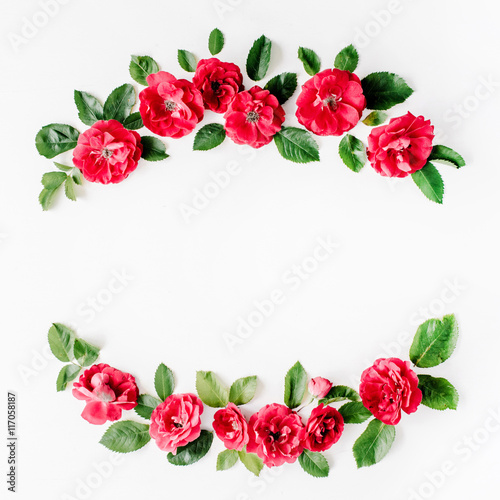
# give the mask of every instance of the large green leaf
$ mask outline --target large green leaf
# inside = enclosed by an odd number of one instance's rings
[[[173,453],[168,453],[167,459],[172,465],[183,466],[190,465],[198,461],[208,453],[213,441],[213,433],[202,429],[200,436],[194,441],[182,447],[177,448],[177,452],[175,456]]]
[[[427,161],[427,164],[421,169],[415,172],[411,175],[415,183],[426,197],[430,200],[439,204],[443,204],[444,186],[443,180],[439,172],[433,164]]]
[[[44,211],[48,210],[53,203],[55,198],[55,196],[58,190],[58,188],[52,189],[43,188],[39,195],[39,202],[42,207]]]
[[[346,424],[357,424],[362,423],[368,419],[372,416],[371,412],[364,406],[362,402],[348,402],[339,408],[339,411],[343,417]]]
[[[209,34],[209,40],[208,45],[211,55],[215,55],[219,53],[222,49],[224,45],[224,37],[221,31],[217,27]]]
[[[207,405],[211,407],[225,407],[229,401],[229,391],[219,380],[213,372],[209,371],[198,371],[196,375],[196,389],[201,400]]]
[[[138,450],[147,444],[150,440],[149,425],[137,423],[132,421],[120,421],[111,425],[106,431],[99,443],[112,451],[120,453],[127,453]]]
[[[161,363],[156,370],[154,379],[155,389],[160,399],[164,402],[174,392],[175,382],[173,372],[165,364]]]
[[[123,123],[124,127],[128,129],[129,130],[137,130],[143,127],[144,126],[142,118],[140,114],[140,112],[135,112],[133,113],[132,113],[125,119]]]
[[[465,161],[462,156],[450,148],[442,145],[435,145],[432,150],[431,154],[428,159],[430,161],[441,161],[452,164],[457,168],[460,168],[466,165]]]
[[[353,452],[358,468],[374,465],[384,458],[390,449],[394,441],[396,432],[395,426],[387,425],[380,421],[375,419],[368,424],[367,428],[355,442],[353,448]]]
[[[454,386],[447,380],[443,378],[437,378],[427,375],[418,375],[419,383],[418,387],[422,392],[422,404],[423,404],[433,409],[440,410],[452,409],[456,410],[458,405],[459,397],[458,393]]]
[[[123,124],[128,116],[131,114],[131,111],[136,101],[136,96],[134,87],[130,84],[125,84],[113,90],[107,99],[104,105],[104,118],[107,120],[113,119],[118,121]]]
[[[345,165],[353,171],[358,172],[363,168],[367,160],[365,147],[362,141],[350,134],[346,134],[342,139],[339,146],[339,154]]]
[[[251,376],[249,377],[241,378],[235,381],[232,385],[230,389],[229,396],[229,401],[233,403],[238,406],[246,404],[252,400],[255,394],[257,386],[257,376]]]
[[[357,51],[353,45],[349,45],[340,51],[337,55],[335,59],[334,64],[335,68],[351,72],[354,72],[358,64],[359,60],[359,56]]]
[[[91,126],[96,122],[104,119],[102,104],[97,99],[97,98],[90,94],[82,91],[74,90],[74,98],[80,120],[85,124]]]
[[[51,124],[43,127],[38,133],[35,139],[35,145],[40,155],[50,159],[62,153],[75,148],[77,144],[79,133],[74,127],[63,124]]]
[[[282,157],[296,163],[306,163],[315,161],[319,161],[319,149],[317,144],[312,135],[308,131],[294,127],[283,127],[274,137],[274,141]]]
[[[227,449],[218,454],[216,468],[217,472],[218,471],[228,470],[234,466],[237,462],[239,458],[238,452],[235,450],[231,450]]]
[[[355,402],[360,400],[359,394],[355,390],[351,388],[346,386],[339,385],[337,386],[333,386],[325,397],[319,400],[319,402],[327,405],[331,403],[349,400]]]
[[[320,70],[321,63],[320,59],[316,53],[312,50],[304,47],[299,47],[298,52],[298,57],[303,64],[305,70],[309,75],[313,76],[319,72]]]
[[[78,375],[81,369],[81,367],[74,364],[69,364],[63,366],[58,375],[56,383],[56,387],[57,391],[62,391],[66,389],[68,383],[75,379]]]
[[[137,414],[142,417],[149,420],[154,410],[162,401],[152,396],[145,394],[138,396],[137,405],[134,409]]]
[[[98,357],[100,352],[99,348],[89,343],[82,339],[76,338],[74,345],[74,355],[78,363],[83,367],[92,365],[96,361]]]
[[[53,323],[48,332],[48,340],[51,350],[55,357],[61,361],[66,362],[72,361],[74,358],[74,345],[76,336],[73,330],[60,323]]]
[[[407,85],[404,79],[394,73],[384,72],[377,72],[370,74],[361,81],[363,92],[367,101],[367,108],[377,110],[385,110],[390,108],[397,104],[404,102],[414,91]]]
[[[197,65],[196,57],[190,52],[186,50],[178,49],[178,61],[182,69],[188,72],[195,72]]]
[[[66,179],[67,178],[67,174],[63,172],[56,171],[52,172],[45,173],[42,177],[42,185],[47,189],[56,189],[61,186]]]
[[[246,64],[247,75],[253,80],[256,81],[262,80],[266,75],[270,64],[272,43],[268,38],[263,35],[255,41],[249,52]]]
[[[292,409],[299,407],[302,402],[307,389],[308,377],[306,372],[300,362],[297,362],[287,373],[285,379],[285,384],[284,401],[287,406]]]
[[[155,137],[149,136],[141,136],[141,143],[143,147],[142,158],[148,161],[160,161],[165,159],[170,156],[166,153],[166,147],[164,143],[160,140]]]
[[[239,451],[238,453],[240,460],[246,468],[256,476],[259,476],[264,466],[262,459],[255,454],[246,452],[246,448],[245,450]]]
[[[272,78],[266,85],[264,89],[268,90],[277,98],[279,103],[283,104],[292,96],[296,89],[297,85],[297,73],[290,73],[286,72],[278,75]]]
[[[298,461],[304,471],[314,477],[320,478],[327,477],[329,473],[329,465],[325,457],[320,453],[316,452],[312,452],[306,449],[305,449],[299,457]]]
[[[146,86],[148,85],[146,78],[151,74],[157,73],[159,70],[159,66],[155,60],[148,56],[131,56],[131,62],[129,68],[130,74],[133,79],[140,84]]]
[[[224,140],[226,136],[226,133],[223,125],[214,123],[212,123],[204,126],[198,131],[195,137],[193,146],[193,150],[198,151],[206,151],[214,148],[220,145]]]

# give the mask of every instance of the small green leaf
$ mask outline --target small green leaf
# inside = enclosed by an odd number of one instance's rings
[[[141,136],[141,142],[143,146],[142,158],[148,161],[160,161],[165,159],[169,156],[166,152],[166,147],[164,143],[160,140],[154,137],[150,136]]]
[[[118,121],[123,124],[125,120],[131,113],[131,111],[136,101],[136,96],[134,87],[130,84],[125,84],[113,90],[107,99],[104,105],[104,119],[108,120],[113,119]]]
[[[257,81],[262,80],[266,75],[270,64],[272,43],[268,38],[263,35],[255,41],[248,55],[246,65],[247,73],[251,80]]]
[[[45,211],[49,209],[53,202],[58,189],[48,189],[44,188],[40,193],[38,198],[43,210]]]
[[[427,161],[427,164],[421,169],[411,174],[412,178],[417,186],[428,199],[439,204],[443,204],[444,186],[443,180],[439,172],[433,164]]]
[[[135,112],[131,114],[124,120],[123,125],[125,125],[123,126],[129,130],[136,130],[140,129],[144,126],[140,112]]]
[[[84,367],[92,365],[96,361],[99,356],[100,350],[99,348],[89,343],[82,339],[76,338],[74,345],[74,355],[77,361],[80,365]]]
[[[65,187],[64,185],[65,190],[65,194],[67,198],[73,201],[76,201],[75,186],[74,179],[70,176],[68,176],[65,181]]]
[[[159,70],[159,66],[155,60],[148,56],[131,56],[131,60],[129,68],[130,74],[133,79],[140,84],[146,86],[148,85],[146,78],[151,74],[157,73]]]
[[[268,90],[277,98],[279,103],[283,104],[292,96],[296,89],[297,85],[297,73],[283,73],[272,78],[266,85],[263,89]]]
[[[437,378],[427,375],[418,375],[419,383],[418,387],[422,392],[422,404],[423,404],[433,409],[440,410],[452,409],[456,411],[459,401],[459,396],[457,391],[453,385],[449,381],[444,378]]]
[[[231,450],[227,449],[219,454],[217,458],[216,469],[218,471],[222,471],[227,470],[233,467],[237,462],[239,458],[238,452],[235,450]]]
[[[361,81],[363,92],[367,101],[367,108],[375,110],[385,110],[403,102],[414,92],[407,84],[404,79],[394,73],[384,72],[377,72],[370,74]]]
[[[196,375],[196,389],[201,400],[207,405],[211,407],[225,407],[229,401],[229,390],[221,383],[213,372],[209,371],[198,371]]]
[[[396,432],[395,426],[387,425],[375,418],[368,424],[367,428],[355,442],[353,448],[353,452],[358,468],[374,465],[383,459],[390,449],[394,441]]]
[[[56,383],[56,387],[58,392],[66,389],[68,383],[74,380],[78,375],[82,367],[72,364],[68,365],[64,365],[60,371]]]
[[[137,401],[137,405],[134,409],[137,414],[142,417],[149,420],[151,417],[152,413],[157,406],[163,402],[152,396],[145,394],[143,394],[138,397]]]
[[[418,327],[417,331],[410,349],[410,360],[417,366],[423,368],[435,367],[448,359],[455,349],[459,333],[458,324],[454,315],[446,315],[442,320],[436,319],[431,319],[426,321]]]
[[[90,94],[82,91],[74,90],[74,98],[78,113],[79,119],[85,124],[91,126],[96,122],[104,119],[102,104],[97,99],[97,98]]]
[[[319,150],[318,145],[311,134],[307,131],[296,127],[282,127],[281,131],[274,135],[274,141],[282,157],[296,163],[306,163],[315,161],[319,161]]]
[[[319,72],[320,70],[321,63],[320,59],[316,53],[312,50],[307,48],[299,47],[298,52],[298,57],[303,64],[305,70],[309,75],[313,76]]]
[[[335,68],[351,72],[354,72],[358,64],[359,60],[359,56],[357,51],[353,45],[349,45],[340,51],[336,57],[334,63]]]
[[[214,148],[220,145],[224,140],[226,136],[226,133],[223,125],[214,123],[203,126],[198,132],[195,137],[193,146],[193,150],[198,151],[206,151]]]
[[[257,386],[257,376],[251,376],[249,377],[241,378],[235,381],[232,385],[230,389],[229,396],[229,401],[233,403],[238,406],[246,404],[250,402],[253,398],[255,394]]]
[[[149,425],[137,423],[132,421],[120,421],[111,425],[106,431],[100,441],[100,443],[110,450],[119,453],[127,453],[138,450],[147,444],[150,440],[149,429]]]
[[[366,408],[364,406],[362,402],[348,402],[339,408],[339,411],[343,417],[346,424],[357,424],[362,423],[372,416],[371,412]]]
[[[325,457],[320,453],[316,452],[312,452],[306,449],[305,449],[299,457],[298,461],[304,471],[314,477],[320,478],[327,477],[329,473],[329,465]]]
[[[64,172],[70,172],[74,167],[69,166],[61,164],[62,163],[54,162],[54,165],[60,170]]]
[[[386,121],[388,117],[388,114],[382,111],[372,111],[362,122],[366,125],[371,127],[380,125]]]
[[[173,373],[165,364],[161,363],[156,370],[154,379],[155,389],[160,399],[164,402],[174,392],[175,382]]]
[[[284,401],[287,406],[292,409],[299,407],[301,404],[307,389],[308,377],[306,371],[298,361],[287,373],[285,379],[285,386]]]
[[[255,454],[246,452],[246,450],[238,451],[238,455],[241,461],[246,468],[256,476],[259,476],[264,466],[263,461]]]
[[[74,344],[76,336],[73,330],[59,323],[53,323],[48,333],[48,339],[51,350],[55,357],[61,361],[66,362],[72,361],[74,358]]]
[[[80,170],[76,169],[71,173],[71,177],[72,177],[74,182],[78,185],[82,185],[83,182],[82,177]]]
[[[224,45],[224,37],[221,31],[217,27],[209,34],[209,40],[208,45],[210,53],[213,55],[220,53]]]
[[[195,72],[197,65],[196,57],[190,51],[178,49],[178,61],[182,69],[188,72]]]
[[[327,405],[331,403],[343,401],[348,400],[355,402],[360,400],[359,394],[353,389],[346,386],[333,386],[325,397],[325,398],[319,400],[320,403]]]
[[[35,139],[35,145],[40,155],[50,159],[62,153],[75,148],[77,144],[79,133],[74,127],[63,124],[49,124],[51,125],[44,126],[38,133]]]
[[[457,168],[463,167],[466,165],[465,161],[462,156],[450,148],[440,145],[435,145],[432,150],[431,154],[428,159],[430,161],[434,160],[437,161],[441,161],[452,164]]]
[[[183,466],[190,465],[198,461],[208,453],[213,441],[213,433],[202,429],[200,436],[194,441],[182,447],[177,448],[176,456],[168,452],[167,459],[172,465]]]
[[[359,173],[366,163],[367,159],[364,145],[362,141],[350,134],[346,134],[341,141],[339,147],[339,154],[345,165],[353,171]]]
[[[42,184],[45,188],[50,190],[52,189],[56,189],[61,186],[66,179],[68,174],[61,172],[53,171],[55,172],[51,172],[45,173],[42,177]]]

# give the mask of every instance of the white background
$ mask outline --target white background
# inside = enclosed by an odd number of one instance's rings
[[[67,2],[16,49],[12,42],[32,20],[45,21],[39,1],[2,1],[1,29],[2,165],[0,234],[2,301],[2,415],[7,389],[18,392],[19,475],[18,498],[68,499],[151,498],[261,499],[322,497],[344,499],[468,498],[499,485],[499,424],[491,426],[490,412],[500,412],[498,374],[499,326],[498,303],[499,115],[498,20],[495,1],[288,1],[241,0],[165,2],[120,0]],[[199,57],[208,57],[207,36],[216,25],[226,34],[226,47],[220,57],[243,67],[252,40],[264,33],[274,41],[269,78],[284,71],[297,71],[302,84],[307,77],[296,55],[299,44],[317,50],[326,69],[340,49],[354,40],[362,57],[356,74],[362,77],[373,71],[390,70],[404,76],[416,92],[410,99],[390,112],[393,117],[411,111],[433,120],[441,142],[459,151],[469,163],[462,171],[440,165],[446,186],[444,207],[428,202],[409,178],[395,182],[378,176],[368,165],[361,174],[353,174],[339,161],[337,138],[319,138],[322,162],[300,166],[282,160],[273,144],[250,156],[228,140],[212,153],[191,152],[193,137],[166,141],[171,158],[161,163],[143,163],[123,184],[106,186],[85,183],[75,204],[61,196],[46,214],[37,203],[41,174],[52,169],[51,162],[37,155],[33,139],[41,126],[53,122],[69,123],[84,131],[73,103],[73,89],[86,90],[103,100],[112,89],[131,80],[128,73],[130,54],[152,55],[166,71],[188,78],[175,61],[178,47],[191,50]],[[108,462],[113,454],[97,443],[106,427],[91,426],[79,417],[83,403],[54,389],[61,363],[47,355],[46,334],[52,321],[72,325],[82,337],[102,347],[101,360],[136,375],[142,391],[152,393],[155,367],[163,361],[175,370],[178,392],[194,391],[195,370],[215,370],[227,384],[239,377],[256,373],[260,381],[257,397],[245,410],[247,416],[268,402],[282,402],[283,375],[299,358],[311,376],[323,375],[337,383],[356,384],[362,371],[381,355],[406,357],[415,327],[427,317],[456,312],[462,335],[452,359],[428,373],[449,378],[462,394],[458,411],[440,413],[424,407],[401,420],[393,449],[379,465],[357,471],[350,448],[364,426],[349,426],[340,442],[327,452],[332,468],[329,479],[316,480],[303,473],[297,463],[264,474],[257,481],[240,465],[227,472],[215,472],[216,455],[223,447],[217,439],[207,458],[188,468],[173,468],[153,442],[98,476],[95,463]],[[247,317],[275,289],[282,290],[287,299],[231,353],[223,333],[235,334],[239,317]],[[197,215],[186,221],[181,211],[231,161],[237,161],[242,171]],[[287,271],[312,256],[319,238],[334,240],[339,246],[295,290],[282,278]],[[90,316],[87,300],[104,296],[114,272],[133,276],[102,310]],[[295,124],[295,97],[285,104],[288,124]],[[353,133],[364,139],[368,128],[360,124]],[[213,411],[207,408],[204,423],[209,428]],[[6,469],[6,448],[1,454],[2,471]],[[220,118],[207,112],[205,124]],[[451,472],[445,477],[438,471],[447,466]]]

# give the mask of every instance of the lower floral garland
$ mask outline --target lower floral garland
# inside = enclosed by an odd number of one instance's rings
[[[359,392],[346,386],[333,384],[326,378],[318,377],[310,379],[299,361],[285,374],[284,404],[275,403],[266,405],[247,419],[240,408],[252,400],[257,389],[257,376],[239,378],[227,388],[212,371],[198,371],[196,375],[196,394],[174,394],[174,373],[164,364],[160,364],[153,378],[157,396],[141,394],[133,376],[102,363],[96,365],[100,349],[77,337],[73,330],[60,323],[54,323],[48,333],[50,348],[58,360],[69,363],[62,368],[57,379],[57,390],[62,391],[78,376],[84,367],[88,367],[73,385],[72,393],[78,399],[86,402],[82,417],[92,424],[101,425],[109,421],[115,421],[105,432],[100,443],[114,452],[126,453],[138,450],[153,439],[159,448],[167,453],[167,459],[172,465],[185,466],[197,462],[207,454],[213,443],[213,432],[201,428],[204,405],[217,408],[212,424],[213,430],[226,449],[217,456],[216,470],[227,470],[240,461],[251,472],[258,476],[264,466],[273,467],[298,461],[304,471],[315,477],[326,477],[329,473],[329,464],[322,452],[330,449],[341,437],[346,424],[360,424],[369,420],[367,427],[353,445],[353,452],[358,468],[373,465],[385,457],[392,445],[402,413],[412,414],[423,404],[435,410],[457,409],[458,392],[446,379],[415,373],[410,362],[395,358],[379,359],[362,373]],[[430,319],[419,326],[410,349],[409,357],[415,368],[431,368],[447,360],[454,351],[458,337],[458,327],[454,314],[438,319]],[[150,423],[122,420],[122,411],[132,410]],[[305,424],[301,412],[310,405],[314,406]],[[344,402],[338,409],[331,405]]]

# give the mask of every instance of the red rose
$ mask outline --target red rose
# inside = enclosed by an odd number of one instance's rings
[[[214,416],[213,428],[216,434],[223,442],[226,448],[241,451],[248,442],[249,438],[248,431],[248,425],[246,421],[238,407],[232,403],[229,403],[226,408],[217,411]]]
[[[389,358],[387,359],[378,359],[373,366],[364,371],[361,378],[360,395],[364,406],[379,420],[389,425],[395,425],[401,420],[401,410],[408,414],[415,412],[422,399],[422,393],[418,386],[418,378],[415,372],[411,370],[409,361],[405,362],[397,358]]]
[[[322,136],[332,135],[339,136],[351,129],[357,124],[366,106],[366,102],[359,78],[354,74],[347,71],[336,69],[327,69],[317,74],[305,83],[297,100],[298,107],[296,114],[298,121],[313,133]]]
[[[320,377],[315,377],[309,381],[308,388],[309,393],[315,398],[322,399],[320,398],[325,398],[328,393],[332,387],[333,384],[327,379]]]
[[[176,394],[170,396],[162,403],[156,407],[151,416],[151,423],[149,431],[151,438],[153,438],[160,449],[164,451],[171,452],[175,455],[178,447],[183,446],[197,439],[201,433],[201,415],[204,409],[203,404],[199,398],[193,394]]]
[[[143,150],[140,135],[136,132],[125,129],[123,125],[115,120],[101,121],[95,123],[86,131],[79,136],[73,155],[73,164],[80,169],[86,180],[93,182],[99,182],[104,184],[120,182],[127,178],[130,173],[135,170]]]
[[[432,143],[434,136],[434,129],[429,120],[425,120],[423,116],[416,117],[409,112],[404,116],[391,119],[389,124],[374,128],[368,138],[368,146],[367,151],[369,160],[374,169],[383,176],[392,177],[405,177],[424,167],[432,150]]]
[[[344,420],[339,411],[332,407],[321,404],[318,407],[314,408],[306,424],[306,437],[304,443],[304,447],[309,450],[315,452],[321,452],[327,450],[340,439],[344,428]]]
[[[285,111],[279,103],[276,97],[267,90],[264,90],[258,86],[254,86],[248,91],[244,91],[237,94],[231,103],[224,117],[226,121],[225,128],[227,134],[236,144],[246,144],[254,148],[259,148],[271,142],[273,137],[281,128],[281,126],[285,119]]]
[[[239,67],[232,63],[221,62],[218,58],[200,59],[193,79],[193,83],[202,94],[205,107],[217,113],[225,113],[229,105],[237,93],[243,89],[242,84],[243,78]]]
[[[191,133],[199,121],[203,118],[204,112],[203,100],[200,92],[192,83],[184,79],[177,80],[174,76],[169,73],[161,71],[147,76],[148,87],[139,93],[140,103],[140,113],[145,126],[155,134],[175,138],[179,138]]]
[[[82,417],[89,422],[93,424],[99,425],[103,424],[107,421],[115,421],[120,419],[122,414],[122,410],[129,410],[134,408],[137,404],[137,400],[139,393],[134,377],[127,373],[122,372],[105,364],[100,364],[92,366],[81,375],[78,381],[74,383],[72,393],[77,399],[86,401],[86,405],[82,413]]]
[[[268,467],[279,466],[285,463],[294,463],[303,450],[303,443],[305,436],[305,428],[299,415],[284,405],[278,404],[271,404],[264,407],[251,417],[249,423],[249,434],[250,438],[247,447],[248,452],[256,453]]]

